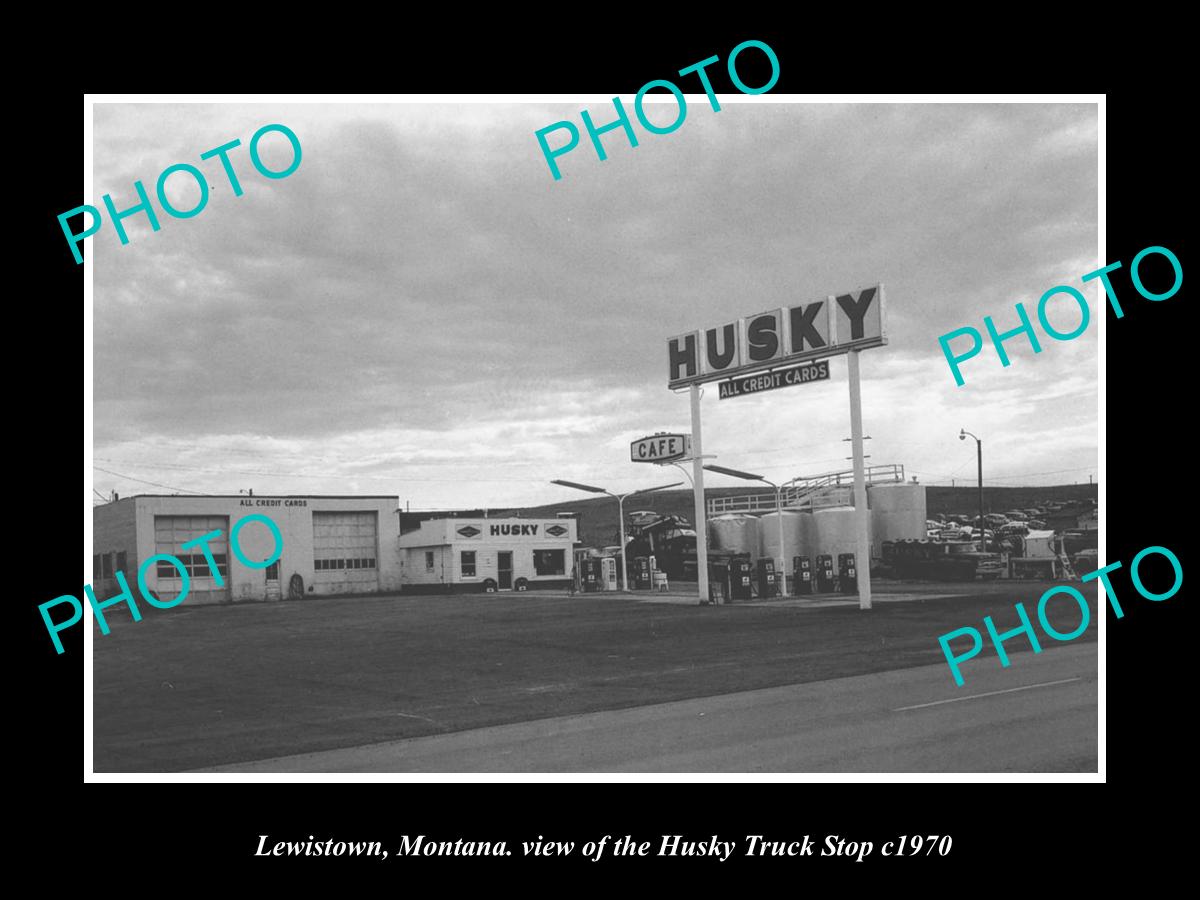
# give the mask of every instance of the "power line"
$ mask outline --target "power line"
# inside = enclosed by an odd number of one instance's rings
[[[401,465],[419,467],[457,466],[464,465],[485,465],[489,468],[504,467],[543,468],[546,463],[539,461],[523,461],[501,460],[481,462],[477,459],[439,460],[419,460],[399,458],[392,454],[361,455],[352,457],[338,456],[319,456],[311,454],[264,451],[248,448],[227,447],[207,445],[201,446],[193,443],[184,445],[140,444],[141,449],[162,450],[168,452],[177,452],[188,449],[255,456],[268,461],[289,459],[335,463],[365,464],[373,461],[386,462],[393,461]],[[832,444],[835,439],[781,447],[750,450],[739,454],[739,458],[791,452]],[[134,459],[134,464],[170,468],[194,468]],[[94,457],[102,460],[122,462],[114,458]],[[270,473],[238,473],[231,474],[274,474]]]
[[[1091,466],[1035,473],[1027,473],[1018,475],[998,476],[989,478],[985,476],[985,486],[987,481],[1000,481],[1021,478],[1026,478],[1083,471],[1091,471],[1096,467],[1092,466]]]
[[[353,473],[326,472],[322,473],[281,472],[258,470],[235,470],[163,463],[144,460],[126,460],[125,463],[147,467],[189,471],[213,474],[263,477],[354,480],[369,480],[390,482],[419,483],[507,483],[522,484],[543,482],[540,478],[476,479],[458,477],[421,477],[417,478],[383,475],[369,475]],[[192,491],[188,493],[202,493]]]
[[[105,469],[101,467],[93,465],[93,468],[102,472],[136,482],[164,488],[182,493],[197,494],[202,495],[202,492],[179,488],[155,482],[137,478],[113,471]]]

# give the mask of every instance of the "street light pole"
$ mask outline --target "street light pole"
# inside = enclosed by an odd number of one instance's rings
[[[601,493],[618,499],[619,528],[621,547],[622,590],[628,591],[627,570],[627,551],[625,535],[623,508],[623,501],[633,495],[652,492],[680,485],[681,482],[640,489],[632,491],[619,495],[599,487],[563,480],[552,480],[550,483],[592,493]]]
[[[781,491],[781,485],[775,485],[776,507],[778,534],[778,563],[776,575],[777,592],[779,596],[785,596],[786,577],[784,567],[785,558],[784,553],[784,534],[782,514]]]
[[[980,542],[980,552],[986,552],[986,542],[984,512],[984,503],[982,469],[982,442],[980,438],[964,429],[960,429],[960,440],[964,440],[968,436],[976,440],[977,444],[978,488]]]
[[[784,567],[784,533],[782,515],[781,493],[783,485],[777,484],[761,476],[721,466],[707,465],[702,468],[715,472],[744,479],[758,481],[766,484],[774,489],[776,503],[778,550],[776,578],[777,590],[782,597],[784,592],[782,586],[785,582]]]
[[[616,496],[618,500],[619,528],[621,551],[621,577],[622,591],[629,591],[627,573],[627,546],[625,535],[623,508],[624,495],[614,495],[610,494],[610,496]]]

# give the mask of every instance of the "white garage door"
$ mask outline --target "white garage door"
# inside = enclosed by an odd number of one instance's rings
[[[378,589],[377,548],[377,511],[364,512],[313,512],[314,546],[314,593],[350,593],[374,591]]]
[[[230,602],[227,540],[229,525],[228,516],[155,516],[155,553],[173,555],[185,566],[190,577],[190,591],[183,604],[210,604]],[[168,561],[158,560],[156,569],[159,599],[165,602],[179,595],[182,585],[178,570]],[[219,530],[221,535],[207,543],[226,586],[218,587],[200,546],[183,551],[182,545],[215,530]]]

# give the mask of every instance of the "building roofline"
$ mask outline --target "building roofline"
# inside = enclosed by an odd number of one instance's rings
[[[399,495],[281,495],[259,494],[250,495],[242,494],[227,495],[203,494],[138,494],[123,497],[117,501],[142,498],[203,499],[322,499],[345,500],[385,500],[396,501]]]

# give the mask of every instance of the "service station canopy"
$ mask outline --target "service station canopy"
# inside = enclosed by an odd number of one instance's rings
[[[691,441],[689,436],[683,434],[660,433],[631,442],[631,461],[636,462],[664,463],[689,458],[691,451]]]
[[[820,359],[852,351],[886,344],[883,285],[873,286],[790,307],[781,308],[742,318],[717,327],[678,335],[668,340],[669,370],[668,388],[673,388],[725,379],[734,375],[766,370],[789,363]]]

